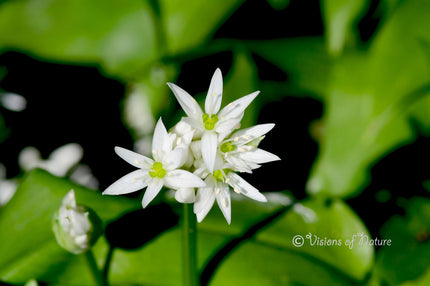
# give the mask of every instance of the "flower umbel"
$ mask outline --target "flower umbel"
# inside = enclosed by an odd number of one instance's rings
[[[139,168],[139,169],[128,174],[121,178],[106,189],[103,193],[105,195],[119,195],[134,192],[147,187],[142,203],[144,209],[155,197],[159,193],[163,186],[174,189],[185,188],[197,188],[205,185],[203,181],[197,176],[185,170],[180,169],[184,163],[184,154],[187,150],[180,144],[173,148],[176,135],[168,133],[161,119],[157,123],[154,131],[152,155],[154,159],[149,158],[139,154],[120,147],[115,147],[115,152],[123,159],[130,164]]]
[[[203,110],[192,96],[173,83],[167,83],[186,114],[168,133],[160,118],[155,128],[152,145],[152,159],[120,147],[115,147],[115,152],[123,159],[139,169],[124,176],[107,188],[103,193],[107,195],[119,195],[134,192],[147,187],[141,204],[144,208],[151,202],[164,186],[175,191],[175,199],[182,203],[194,203],[193,210],[197,217],[198,222],[202,221],[208,213],[216,201],[228,223],[231,223],[231,202],[230,189],[249,198],[261,202],[267,201],[264,195],[237,174],[241,172],[250,173],[264,163],[281,159],[277,156],[257,147],[266,134],[273,128],[275,124],[262,124],[236,131],[240,126],[245,110],[260,92],[254,92],[232,102],[221,108],[223,85],[222,75],[220,69],[216,69],[210,83]]]

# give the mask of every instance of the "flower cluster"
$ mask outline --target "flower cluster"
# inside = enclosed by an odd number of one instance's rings
[[[147,187],[142,203],[144,208],[159,193],[163,186],[176,190],[175,195],[176,200],[183,203],[194,203],[194,209],[198,222],[202,221],[216,201],[228,223],[231,223],[231,210],[230,187],[236,192],[255,200],[266,203],[266,198],[255,188],[237,174],[241,172],[251,173],[253,169],[259,168],[262,163],[279,160],[278,156],[258,148],[259,144],[266,134],[273,128],[275,124],[263,124],[236,131],[239,127],[245,110],[258,94],[258,91],[245,96],[221,108],[223,85],[221,70],[217,69],[212,78],[206,98],[204,111],[190,94],[174,84],[167,83],[187,115],[168,132],[160,119],[156,125],[152,145],[152,159],[119,147],[115,147],[115,152],[126,161],[139,169],[121,178],[105,190],[102,194],[116,195],[129,193]]]

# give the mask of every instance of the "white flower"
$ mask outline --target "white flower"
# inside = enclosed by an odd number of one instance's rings
[[[61,206],[55,218],[54,228],[53,229],[58,243],[64,248],[72,253],[77,254],[84,252],[90,248],[90,244],[93,227],[89,217],[89,211],[85,208],[76,204],[76,202],[74,190],[70,190],[64,198]]]
[[[175,198],[178,202],[183,203],[193,203],[195,200],[195,189],[193,188],[179,188],[175,193]]]
[[[18,187],[18,184],[16,180],[10,179],[12,180],[7,180],[6,177],[6,169],[4,165],[0,164],[0,207],[7,204],[8,203],[15,193]]]
[[[193,138],[195,131],[190,125],[185,122],[181,120],[181,121],[176,124],[171,130],[173,136],[173,148],[183,148],[183,156],[181,164],[188,168],[192,166],[193,162],[193,158],[191,153],[189,149],[189,146]]]
[[[209,170],[213,173],[218,144],[222,139],[229,135],[232,131],[238,127],[243,116],[246,108],[260,92],[258,91],[245,96],[227,105],[220,112],[223,84],[221,70],[217,69],[213,75],[205,101],[205,111],[204,113],[193,97],[181,88],[172,83],[168,83],[169,86],[188,117],[184,118],[185,121],[196,129],[196,134],[201,133],[202,149],[202,153],[203,159]]]
[[[276,124],[261,124],[235,132],[230,138],[223,141],[220,145],[220,151],[224,158],[229,163],[229,167],[235,171],[251,173],[253,169],[259,168],[261,164],[279,160],[281,159],[277,156],[264,150],[257,148],[258,145],[264,137],[264,135],[272,129]]]
[[[231,207],[230,188],[231,186],[236,193],[239,193],[257,201],[263,202],[267,202],[266,198],[255,188],[238,175],[232,171],[227,169],[218,169],[208,176],[205,180],[206,186],[199,188],[197,194],[194,205],[194,213],[196,214],[198,222],[202,221],[208,213],[215,201],[215,199],[229,225],[231,221]]]
[[[27,147],[22,150],[19,155],[19,164],[23,170],[28,171],[35,168],[40,168],[46,170],[51,173],[57,176],[63,177],[75,166],[79,163],[83,156],[83,148],[79,144],[73,143],[69,143],[58,148],[54,150],[46,160],[42,159],[39,150],[33,147]]]
[[[163,186],[177,190],[181,188],[195,188],[204,186],[205,184],[199,177],[185,170],[178,169],[183,163],[183,155],[184,149],[179,146],[175,148],[172,147],[177,136],[168,133],[160,118],[155,127],[152,146],[153,146],[152,153],[154,160],[123,148],[115,147],[115,151],[119,156],[130,164],[139,168],[139,169],[128,174],[121,178],[106,189],[102,194],[109,195],[117,195],[131,193],[147,187],[142,202],[143,209],[151,202],[160,191]]]

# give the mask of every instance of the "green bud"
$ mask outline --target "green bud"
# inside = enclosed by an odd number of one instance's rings
[[[64,198],[60,209],[55,213],[53,221],[53,231],[59,245],[68,251],[74,254],[80,254],[90,249],[95,243],[101,234],[102,232],[102,222],[95,212],[84,206],[76,204],[75,195],[72,189]]]

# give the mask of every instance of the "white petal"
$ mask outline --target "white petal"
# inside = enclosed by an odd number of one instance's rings
[[[194,208],[194,213],[195,213],[197,217],[197,221],[200,222],[203,220],[210,210],[215,200],[215,194],[213,188],[208,183],[211,181],[207,179],[207,180],[204,181],[208,184],[208,187],[199,188],[197,194],[193,208]],[[207,177],[210,178],[212,177]]]
[[[187,115],[192,118],[197,119],[201,119],[203,114],[203,112],[198,104],[194,98],[184,90],[178,86],[172,83],[167,83],[167,84],[174,94],[179,103]]]
[[[75,143],[71,143],[60,147],[53,151],[46,162],[49,171],[55,175],[62,176],[66,175],[66,173],[82,159],[83,153],[83,148],[79,144]]]
[[[198,141],[194,141],[190,143],[190,148],[193,155],[196,159],[200,158],[202,157],[201,146],[201,142],[199,139]]]
[[[187,171],[178,169],[178,170],[169,171],[164,178],[165,184],[167,187],[177,190],[175,189],[184,188],[195,188],[202,187],[206,185],[199,177]]]
[[[143,208],[145,208],[156,196],[160,191],[163,185],[163,180],[157,179],[152,179],[148,184],[148,186],[143,198],[142,203]]]
[[[244,160],[247,161],[253,162],[259,164],[267,163],[270,162],[279,160],[281,159],[277,156],[271,153],[261,149],[256,148],[252,151],[239,153],[239,157]]]
[[[66,207],[67,208],[75,208],[77,207],[75,193],[73,189],[71,189],[64,197],[62,201],[62,205]]]
[[[220,108],[222,99],[223,83],[222,74],[219,68],[218,67],[213,75],[206,98],[205,103],[205,109],[206,113],[211,115],[214,114],[218,113],[218,112]]]
[[[137,191],[147,186],[148,180],[149,174],[148,176],[148,171],[146,171],[139,169],[128,174],[124,176],[115,182],[104,191],[102,195],[117,195],[126,194]]]
[[[264,135],[272,129],[276,125],[274,124],[262,124],[258,125],[240,130],[234,133],[231,138],[232,138],[234,142],[237,142],[242,144],[246,144],[246,143],[251,141]]]
[[[191,126],[194,130],[194,134],[193,138],[196,139],[196,136],[201,136],[201,132],[204,130],[202,117],[196,118],[188,117],[184,117],[180,120]]]
[[[225,160],[230,164],[227,167],[236,171],[250,173],[252,173],[252,169],[249,168],[248,164],[238,157],[239,156],[227,154],[225,157]]]
[[[172,141],[163,123],[161,117],[158,121],[154,130],[154,133],[152,145],[152,150],[153,156],[156,161],[162,161],[165,155],[166,155],[171,152],[172,148]]]
[[[146,169],[150,169],[152,166],[154,162],[153,160],[137,153],[118,146],[114,149],[116,154],[128,163],[136,167]]]
[[[228,185],[224,183],[218,183],[217,185],[218,191],[216,188],[215,191],[216,199],[219,206],[225,218],[229,225],[231,222],[231,204],[230,193]]]
[[[175,193],[175,198],[178,202],[183,203],[193,203],[195,200],[195,189],[193,188],[179,188]]]
[[[174,149],[174,150],[164,157],[163,164],[164,165],[166,170],[172,170],[177,169],[177,168],[182,166],[185,162],[187,153],[188,152],[188,148],[178,147]]]
[[[240,116],[248,106],[254,99],[259,93],[259,91],[255,91],[257,92],[252,93],[241,98],[229,104],[222,109],[218,115],[219,120],[234,118]]]
[[[238,175],[232,172],[231,172],[227,174],[228,180],[228,184],[229,184],[234,188],[236,192],[239,192],[248,197],[257,201],[263,202],[267,202],[267,200],[264,195],[261,194],[258,190],[243,179]]]
[[[238,127],[243,116],[243,112],[240,116],[233,118],[226,119],[218,121],[215,126],[215,129],[217,133],[222,134],[223,139],[224,138],[226,137]]]
[[[86,212],[83,213],[75,210],[71,210],[69,214],[70,215],[70,219],[72,223],[72,231],[74,235],[81,235],[85,234],[90,230],[91,226],[88,218],[89,214],[90,213]]]
[[[214,170],[215,161],[217,149],[217,137],[216,133],[212,132],[205,132],[202,137],[201,142],[202,147],[201,145],[202,156],[207,168],[210,172],[213,172]]]

